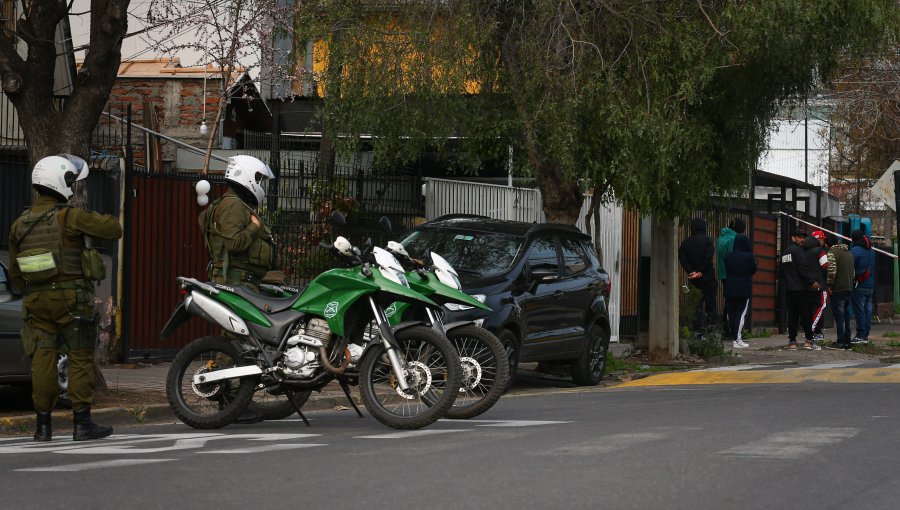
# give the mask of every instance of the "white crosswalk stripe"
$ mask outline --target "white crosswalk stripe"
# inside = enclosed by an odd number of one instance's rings
[[[550,421],[528,420],[467,420],[467,423],[477,423],[479,427],[527,427],[536,426],[551,425],[571,423],[570,421]],[[457,421],[455,420],[440,420],[443,421]]]
[[[566,446],[561,447],[534,453],[536,455],[546,456],[550,455],[555,456],[561,455],[574,456],[590,456],[610,453],[623,450],[636,445],[653,441],[662,440],[669,436],[667,433],[657,432],[638,432],[636,433],[626,433],[614,434],[598,438],[593,441]]]
[[[796,429],[792,431],[777,433],[757,441],[720,451],[718,454],[722,456],[779,459],[795,459],[816,453],[824,446],[838,443],[854,436],[860,431],[856,428],[839,428],[812,427]]]
[[[354,436],[355,439],[403,439],[451,433],[466,432],[471,432],[471,429],[425,429],[423,430],[414,430],[391,433],[359,436]]]
[[[272,444],[256,447],[240,448],[220,450],[202,451],[198,453],[205,454],[239,454],[260,453],[313,447],[322,446],[329,446],[326,444]]]
[[[30,468],[25,468],[14,470],[21,472],[74,472],[98,469],[113,468],[136,465],[161,463],[173,461],[177,459],[114,459],[95,462],[62,465]]]

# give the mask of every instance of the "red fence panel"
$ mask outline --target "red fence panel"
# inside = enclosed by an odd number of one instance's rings
[[[772,326],[776,324],[777,274],[777,220],[774,216],[758,214],[754,217],[753,232],[753,249],[759,265],[757,272],[753,279],[752,316],[753,326]]]
[[[215,333],[215,327],[194,317],[163,343],[158,335],[174,309],[182,298],[175,281],[176,276],[187,276],[206,281],[206,268],[209,258],[203,243],[197,220],[201,207],[197,205],[194,186],[199,177],[194,175],[178,176],[135,173],[131,179],[133,193],[129,196],[131,209],[126,230],[130,247],[127,264],[128,268],[125,305],[126,323],[125,331],[126,353],[129,359],[152,357],[169,357],[193,338]],[[215,185],[210,196],[217,196],[224,185]]]

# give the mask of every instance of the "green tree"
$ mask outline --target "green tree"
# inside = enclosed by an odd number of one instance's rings
[[[357,150],[359,135],[374,135],[375,162],[387,165],[410,160],[430,146],[485,157],[501,157],[513,146],[519,172],[536,177],[544,198],[543,210],[550,221],[575,222],[588,186],[598,201],[613,199],[644,212],[673,217],[707,202],[711,196],[746,186],[765,142],[768,125],[783,105],[804,98],[831,76],[839,57],[880,50],[891,28],[900,25],[896,0],[808,0],[804,1],[708,0],[682,1],[594,0],[568,1],[432,0],[379,1],[299,0],[298,41],[316,41],[313,68],[297,78],[313,80],[326,99],[321,115],[340,152]]]
[[[117,74],[121,58],[121,45],[127,29],[127,10],[130,0],[92,0],[90,12],[90,43],[83,63],[79,69],[64,109],[56,101],[56,87],[66,85],[54,82],[54,71],[59,57],[64,57],[68,43],[57,44],[57,27],[68,14],[72,4],[61,0],[29,0],[21,2],[7,2],[22,6],[13,17],[15,21],[0,38],[0,75],[4,91],[16,109],[26,142],[30,159],[35,162],[44,156],[61,153],[70,153],[87,157],[91,135],[108,97]]]

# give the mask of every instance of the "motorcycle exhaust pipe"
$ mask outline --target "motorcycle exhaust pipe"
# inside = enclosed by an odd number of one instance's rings
[[[336,375],[342,375],[350,364],[351,354],[348,348],[344,348],[344,359],[340,366],[335,367],[331,364],[327,353],[324,346],[320,346],[319,349],[319,354],[324,368],[329,372]]]
[[[249,329],[244,320],[233,313],[230,309],[213,299],[200,292],[193,292],[185,300],[185,308],[190,313],[198,316],[206,320],[217,324],[225,330],[241,335],[249,335]]]

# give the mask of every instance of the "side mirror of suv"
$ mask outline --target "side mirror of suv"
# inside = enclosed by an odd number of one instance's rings
[[[537,282],[544,282],[557,279],[558,275],[558,270],[553,268],[545,267],[537,267],[530,271],[531,280]]]
[[[533,293],[537,288],[540,283],[545,283],[549,281],[556,280],[558,277],[558,269],[545,266],[531,268],[528,273],[530,278],[530,281],[528,291]]]

